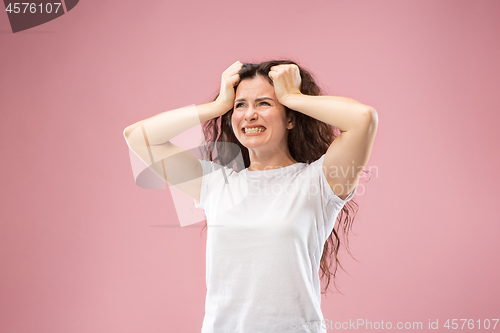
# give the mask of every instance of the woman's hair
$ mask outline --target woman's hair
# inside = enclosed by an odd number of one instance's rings
[[[326,152],[330,145],[340,134],[340,130],[330,125],[299,112],[292,110],[285,106],[286,116],[293,121],[294,127],[288,131],[288,148],[292,156],[296,161],[304,163],[311,163],[317,160]],[[207,145],[203,144],[202,154],[211,161],[217,161],[222,165],[232,167],[236,170],[246,168],[250,166],[249,150],[239,142],[234,133],[231,122],[233,108],[223,115],[207,121],[203,124],[203,131]],[[340,239],[338,233],[342,225],[347,252],[354,258],[349,250],[348,233],[352,226],[358,205],[351,200],[346,203],[336,218],[341,223],[336,223],[334,228],[324,245],[320,266],[322,273],[320,278],[326,277],[326,285],[322,294],[326,294],[332,275],[335,288],[338,290],[335,281],[337,264],[345,271],[337,257],[340,243]],[[261,76],[267,79],[272,86],[274,84],[268,75],[271,67],[282,64],[294,64],[299,67],[301,79],[302,80],[300,90],[302,94],[316,96],[324,94],[309,72],[291,60],[273,60],[256,64],[250,63],[244,63],[239,73],[241,81]],[[241,151],[245,167],[236,165],[236,168],[232,165]],[[335,258],[333,271],[330,270],[333,256]],[[205,220],[205,225],[202,231],[208,226]],[[217,156],[213,157],[216,150]]]

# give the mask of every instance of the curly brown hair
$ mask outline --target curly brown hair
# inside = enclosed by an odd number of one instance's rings
[[[295,126],[289,130],[287,145],[292,156],[296,161],[304,163],[311,163],[319,159],[327,150],[331,144],[341,133],[339,129],[302,113],[291,109],[285,106],[286,116],[293,121]],[[241,152],[245,168],[250,166],[249,150],[241,144],[234,134],[231,123],[233,108],[223,115],[206,121],[202,126],[206,144],[201,145],[203,155],[210,160],[235,169],[242,169],[242,166],[234,165],[237,156]],[[345,271],[338,258],[338,251],[341,243],[338,233],[342,225],[347,252],[355,259],[349,249],[348,235],[359,206],[351,199],[344,206],[337,216],[337,221],[333,230],[325,243],[320,263],[320,268],[322,272],[320,279],[326,278],[326,285],[321,294],[326,294],[332,276],[335,287],[339,293],[335,280],[338,265]],[[261,76],[267,79],[272,86],[274,84],[268,75],[271,67],[283,64],[294,64],[299,67],[301,79],[302,80],[300,90],[302,94],[314,96],[324,95],[323,91],[315,81],[312,74],[293,61],[287,59],[283,60],[274,60],[257,63],[244,63],[239,73],[240,81]],[[335,267],[331,270],[332,256],[335,258]],[[206,220],[202,232],[207,226]],[[238,85],[234,87],[236,91]]]

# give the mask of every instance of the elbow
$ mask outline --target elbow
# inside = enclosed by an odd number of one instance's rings
[[[123,135],[126,141],[127,139],[128,141],[128,138],[131,132],[130,127],[128,127],[123,130]]]
[[[141,122],[139,122],[132,125],[131,125],[124,129],[123,134],[124,138],[127,140],[133,131],[143,123]]]
[[[376,111],[373,107],[368,107],[366,111],[365,112],[365,117],[364,117],[366,121],[367,122],[372,125],[375,125],[375,127],[378,123],[378,115]]]
[[[365,110],[362,114],[361,120],[358,123],[358,128],[362,131],[366,132],[375,133],[378,126],[378,116],[376,110],[373,108],[369,107],[365,109]]]

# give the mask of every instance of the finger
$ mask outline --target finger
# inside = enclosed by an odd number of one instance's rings
[[[231,66],[232,67],[232,71],[235,72],[239,72],[239,71],[243,66],[243,64],[239,62],[236,63]]]
[[[232,67],[241,67],[243,65],[240,61],[236,61],[235,63],[230,66]]]
[[[238,79],[239,81],[240,77],[239,73],[234,74],[231,78],[232,78],[232,79],[237,81]]]
[[[236,62],[229,66],[224,72],[224,73],[226,72],[230,72],[234,71],[234,68],[237,68],[242,66],[242,63],[238,61],[236,61]]]
[[[274,66],[272,67],[271,68],[269,72],[269,73],[273,72],[271,73],[276,73],[276,74],[280,72],[276,69],[276,66]]]
[[[238,73],[235,74],[228,79],[229,83],[233,86],[234,86],[239,82],[240,78],[240,77]]]
[[[235,74],[239,73],[240,69],[241,71],[241,66],[237,67],[229,68],[223,73],[230,77],[231,76]]]

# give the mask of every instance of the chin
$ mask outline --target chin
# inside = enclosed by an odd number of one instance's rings
[[[244,142],[240,141],[240,142],[245,148],[250,149],[260,147],[263,145],[259,144]]]

